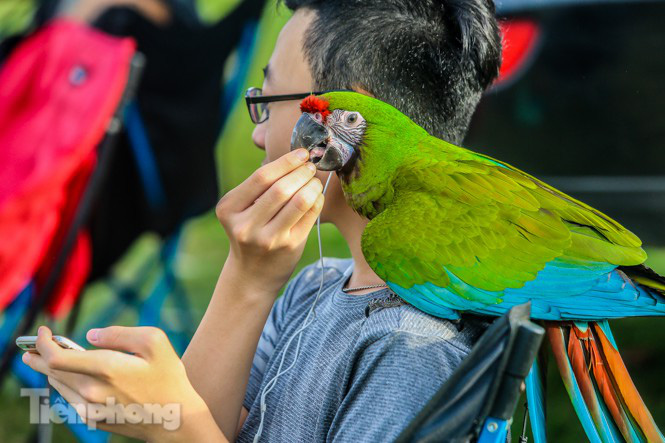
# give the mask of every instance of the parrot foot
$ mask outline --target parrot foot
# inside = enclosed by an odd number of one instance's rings
[[[458,332],[460,332],[464,329],[464,325],[462,321],[462,318],[459,318],[451,320],[450,321],[456,328]]]
[[[628,284],[635,290],[637,290],[637,287],[630,277],[627,276],[622,270],[618,269],[616,271],[619,275],[624,281],[624,284],[622,285],[622,289],[624,289],[626,285],[627,284]]]
[[[385,298],[375,298],[371,300],[368,304],[365,309],[365,316],[368,317],[374,311],[381,308],[398,307],[407,303],[397,295],[395,293],[391,292],[389,296]]]

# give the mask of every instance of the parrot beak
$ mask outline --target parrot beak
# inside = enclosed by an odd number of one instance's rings
[[[348,144],[339,142],[330,136],[329,132],[326,126],[319,122],[308,113],[303,113],[296,124],[293,131],[291,139],[291,150],[302,148],[307,149],[310,154],[310,161],[316,165],[317,169],[325,171],[333,171],[342,169],[351,157],[353,150]]]

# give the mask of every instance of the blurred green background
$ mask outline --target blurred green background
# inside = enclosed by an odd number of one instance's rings
[[[196,323],[202,317],[227,254],[228,243],[223,230],[212,211],[187,223],[176,265],[177,275],[186,288],[194,308]],[[662,372],[665,367],[665,340],[659,331],[663,324],[659,319],[630,319],[612,322],[612,326],[622,354],[634,381],[657,422],[661,424],[665,423],[665,383],[662,379]],[[222,191],[233,188],[258,167],[264,153],[251,143],[252,126],[244,102],[238,100],[217,146],[217,163]],[[565,392],[555,366],[550,361],[548,403],[548,435],[553,442],[580,442],[586,439]],[[28,418],[28,399],[20,397],[18,384],[13,381],[4,384],[0,397],[0,443],[25,442],[32,431]],[[290,14],[283,8],[268,1],[258,29],[259,36],[248,79],[243,87],[260,86],[262,82],[262,68],[269,59],[276,36]],[[139,263],[159,248],[160,240],[155,234],[147,233],[133,245],[123,260],[115,266],[113,273],[120,279],[131,278]],[[21,29],[30,20],[32,9],[30,0],[2,0],[0,4],[0,30]],[[109,290],[101,281],[89,286],[85,294],[80,324],[113,298]],[[345,243],[334,227],[322,225],[323,255],[341,257],[351,256]],[[198,11],[205,20],[212,22],[223,16],[236,4],[238,0],[197,0]],[[665,250],[651,248],[647,246],[650,266],[661,273],[665,273]],[[298,269],[318,259],[315,231],[310,236]],[[63,425],[54,425],[54,442],[77,441]],[[517,441],[521,428],[523,409],[520,405],[516,413],[513,428],[513,441]],[[128,312],[118,324],[135,325],[136,316]],[[133,441],[114,435],[112,442]],[[57,322],[56,330],[65,326]]]

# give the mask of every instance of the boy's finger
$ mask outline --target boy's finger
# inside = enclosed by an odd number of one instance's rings
[[[62,348],[52,340],[52,332],[46,327],[43,326],[39,328],[36,344],[38,354],[24,356],[24,362],[38,371],[47,374],[49,370],[57,370],[97,376],[101,374],[109,363],[107,356],[101,355],[99,351],[86,351],[68,350]]]
[[[53,336],[52,332],[48,327],[44,326],[39,326],[38,331],[37,338],[35,344],[36,351],[47,361],[56,358],[63,349],[57,344],[53,340]]]
[[[316,172],[316,168],[311,162],[306,164],[284,176],[277,181],[262,195],[258,198],[253,206],[247,210],[247,214],[254,222],[255,226],[262,227],[268,223],[314,176]]]
[[[100,348],[113,350],[130,352],[142,357],[149,357],[172,349],[166,335],[161,329],[154,327],[135,327],[111,326],[106,328],[96,329],[92,329],[88,331],[87,338],[90,343]]]
[[[319,197],[322,193],[323,186],[318,178],[314,177],[296,193],[266,226],[272,233],[286,232],[290,231],[293,226],[313,207]]]
[[[60,349],[55,353],[49,354],[46,356],[38,354],[31,354],[24,357],[23,361],[34,369],[45,374],[54,373],[54,371],[72,372],[79,374],[85,374],[93,376],[98,376],[109,363],[104,357],[99,355],[99,351],[81,351]]]
[[[58,392],[76,411],[84,420],[86,418],[85,413],[85,406],[86,402],[79,394],[63,383],[52,377],[48,377],[48,381],[50,385],[54,387]]]
[[[250,206],[277,181],[284,176],[304,164],[309,159],[309,153],[304,149],[298,149],[284,155],[276,160],[262,166],[258,169],[247,179],[235,188],[227,193],[220,203],[223,205],[224,210],[235,212],[241,212]]]
[[[323,207],[324,202],[324,198],[323,194],[320,194],[315,203],[309,211],[307,211],[291,230],[291,235],[296,238],[305,240],[315,223]]]
[[[90,380],[91,376],[78,372],[73,372],[55,369],[49,365],[43,357],[38,354],[31,353],[27,353],[23,355],[22,359],[24,363],[34,370],[43,374],[51,378],[56,379],[73,389],[76,389],[77,387]]]

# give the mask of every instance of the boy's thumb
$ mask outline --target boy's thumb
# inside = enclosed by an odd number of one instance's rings
[[[164,335],[159,329],[150,327],[135,327],[112,326],[104,328],[89,330],[86,337],[89,342],[96,347],[128,352],[143,355],[150,355],[153,347],[158,344],[157,336]]]

